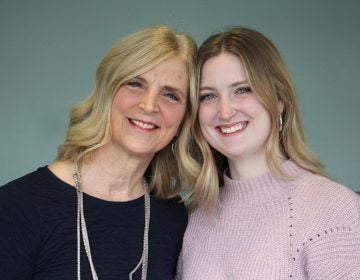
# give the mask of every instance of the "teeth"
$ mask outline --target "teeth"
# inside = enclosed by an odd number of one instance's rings
[[[220,127],[220,131],[225,134],[227,134],[242,130],[243,129],[246,127],[246,123],[240,123],[231,127],[228,127],[224,128]]]
[[[155,128],[155,126],[150,124],[141,122],[142,121],[135,120],[131,120],[132,123],[142,128],[147,129],[151,129]]]

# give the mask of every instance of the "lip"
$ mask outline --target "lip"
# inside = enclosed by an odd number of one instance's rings
[[[224,136],[236,134],[241,132],[245,130],[248,125],[249,121],[241,121],[235,123],[223,125],[216,126],[216,130],[222,135],[226,135]]]
[[[129,123],[131,127],[144,131],[153,131],[155,130],[160,127],[151,122],[148,122],[140,119],[128,118]]]

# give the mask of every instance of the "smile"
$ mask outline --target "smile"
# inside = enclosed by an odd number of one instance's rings
[[[247,126],[248,122],[244,121],[245,122],[240,122],[234,125],[230,126],[218,126],[217,128],[221,133],[225,134],[229,134],[240,131],[244,130]]]
[[[129,120],[130,122],[136,126],[141,128],[144,129],[150,130],[153,129],[157,128],[157,126],[153,124],[149,123],[146,123],[138,120],[130,119]]]

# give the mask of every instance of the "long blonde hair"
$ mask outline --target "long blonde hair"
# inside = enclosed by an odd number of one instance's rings
[[[191,148],[190,128],[196,116],[196,77],[195,73],[196,51],[196,44],[190,36],[176,33],[166,26],[156,26],[147,28],[129,35],[125,37],[113,45],[101,61],[97,68],[95,86],[92,93],[89,97],[72,108],[70,115],[70,121],[65,141],[59,146],[57,160],[65,160],[76,161],[91,157],[95,151],[110,141],[112,134],[110,123],[110,114],[112,102],[117,91],[126,81],[144,73],[165,60],[177,56],[181,56],[186,64],[189,77],[189,97],[187,101],[185,115],[175,143],[175,148],[173,153],[170,144],[156,154],[146,172],[150,187],[154,194],[161,198],[167,198],[176,195],[179,191],[183,183],[192,184],[198,165],[189,152]]]
[[[316,174],[324,175],[323,166],[311,152],[307,146],[294,88],[287,69],[279,53],[274,44],[262,34],[254,30],[242,27],[234,27],[227,31],[210,36],[200,47],[198,51],[197,77],[200,81],[201,69],[207,60],[224,52],[237,56],[244,64],[251,87],[270,115],[272,125],[266,146],[266,159],[270,170],[280,175],[284,175],[280,169],[279,150],[288,158],[300,166]],[[193,131],[195,139],[201,151],[200,161],[202,168],[197,181],[188,196],[193,198],[195,202],[209,206],[218,198],[219,187],[223,182],[223,173],[227,165],[226,157],[210,147],[201,132],[198,118],[196,118]],[[279,117],[281,113],[284,124],[279,134]],[[278,103],[283,103],[283,112],[279,111]]]

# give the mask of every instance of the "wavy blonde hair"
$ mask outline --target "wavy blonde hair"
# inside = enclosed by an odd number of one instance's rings
[[[280,169],[279,151],[298,165],[315,174],[325,175],[322,165],[311,152],[306,144],[305,137],[294,88],[287,69],[275,45],[262,34],[254,30],[242,27],[233,27],[227,31],[210,36],[199,48],[198,53],[197,76],[199,80],[198,85],[199,90],[201,70],[206,61],[224,52],[237,56],[244,64],[250,85],[258,98],[270,115],[272,126],[266,145],[266,159],[270,170],[279,175],[286,176]],[[226,157],[210,147],[201,132],[199,119],[196,118],[193,131],[196,142],[201,152],[200,162],[202,167],[196,183],[187,196],[193,198],[195,204],[211,205],[218,199],[219,186],[223,184],[223,173],[228,165]],[[279,133],[280,126],[279,117],[281,113],[283,120],[283,127]],[[283,104],[283,111],[279,112],[279,102]]]
[[[155,154],[146,172],[147,177],[151,191],[160,198],[167,198],[177,195],[183,184],[193,184],[198,169],[198,165],[191,155],[192,143],[190,136],[190,130],[196,116],[196,106],[197,102],[196,91],[196,74],[195,70],[196,56],[196,43],[189,35],[176,33],[166,26],[153,26],[129,35],[113,45],[101,61],[97,68],[95,86],[91,95],[86,99],[73,107],[70,114],[70,120],[66,138],[63,144],[59,146],[57,160],[65,160],[76,161],[91,157],[95,151],[109,142],[112,136],[110,121],[110,113],[113,100],[117,91],[126,81],[144,73],[167,59],[180,56],[186,64],[189,78],[189,97],[187,98],[186,111],[175,142],[175,149],[172,153],[171,142],[163,149]]]

